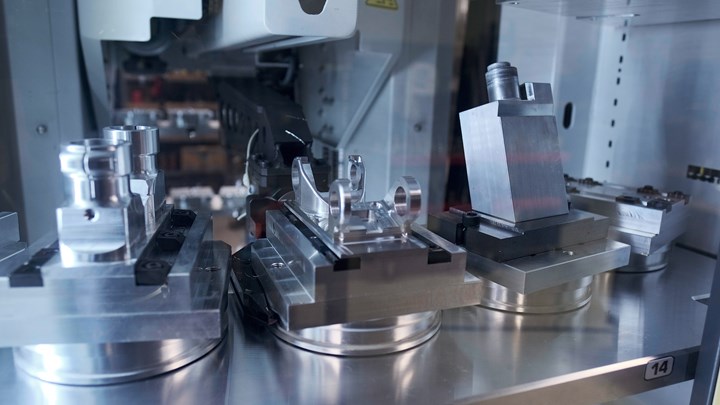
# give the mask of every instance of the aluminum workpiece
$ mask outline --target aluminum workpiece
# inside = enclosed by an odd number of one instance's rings
[[[212,224],[209,216],[164,205],[164,191],[158,189],[160,203],[151,229],[147,230],[142,198],[131,191],[130,174],[155,167],[154,153],[132,161],[130,144],[120,139],[89,139],[62,146],[60,162],[65,181],[66,200],[58,210],[58,241],[35,250],[24,262],[0,261],[0,347],[14,347],[15,366],[42,380],[66,384],[89,385],[123,382],[149,377],[181,367],[205,355],[223,339],[227,325],[226,312],[230,249],[225,243],[212,241]]]
[[[505,61],[489,65],[486,78],[491,102],[460,113],[460,119],[470,188],[471,208],[451,208],[448,212],[429,214],[427,229],[468,250],[467,270],[482,280],[481,305],[507,311],[536,313],[559,312],[580,308],[591,299],[593,276],[628,264],[630,246],[607,238],[610,222],[607,217],[569,208],[563,175],[550,85],[545,83],[526,83],[518,87],[517,70]]]
[[[349,156],[347,178],[335,180],[325,194],[317,190],[308,158],[296,158],[293,163],[292,178],[295,198],[282,202],[280,209],[267,211],[266,238],[254,242],[250,252],[246,249],[235,255],[238,266],[234,266],[233,282],[242,299],[260,290],[258,307],[273,310],[267,317],[276,319],[272,329],[281,338],[308,350],[341,355],[368,355],[394,352],[418,345],[431,338],[440,326],[440,309],[479,304],[480,279],[465,272],[466,260],[465,251],[414,223],[421,209],[421,189],[412,177],[400,177],[382,201],[369,202],[364,200],[365,168],[360,156]],[[259,280],[262,286],[252,286],[253,280]]]
[[[144,209],[146,229],[148,233],[154,232],[156,225],[156,217],[161,214],[165,200],[165,179],[164,172],[158,169],[156,156],[159,148],[159,141],[158,128],[147,126],[111,126],[103,129],[103,138],[117,141],[124,141],[130,144],[132,159],[132,171],[130,181],[130,188],[132,192],[140,196]]]
[[[573,207],[610,218],[611,223],[608,234],[611,239],[628,244],[633,248],[629,264],[616,270],[623,272],[643,272],[661,270],[667,266],[673,241],[682,235],[687,228],[690,196],[680,191],[663,192],[649,185],[637,188],[598,182],[591,178],[577,179],[566,177],[569,198]]]

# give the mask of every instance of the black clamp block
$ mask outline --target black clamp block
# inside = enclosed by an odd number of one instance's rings
[[[159,249],[163,251],[170,252],[175,252],[179,251],[185,239],[183,232],[176,230],[165,230],[159,232],[155,239],[156,244]]]
[[[471,227],[476,227],[480,225],[482,217],[477,212],[471,211],[469,211],[462,214],[462,224],[466,227],[470,228]]]
[[[43,287],[44,284],[42,276],[41,267],[60,251],[56,242],[54,245],[40,250],[36,253],[25,263],[11,273],[9,277],[9,283],[10,287]]]
[[[638,198],[633,196],[621,195],[622,196],[618,196],[615,198],[616,202],[633,205],[642,205],[642,201]]]
[[[189,228],[193,223],[196,217],[196,213],[192,211],[188,210],[178,209],[174,209],[171,214],[171,225],[176,228]]]
[[[166,284],[168,275],[172,267],[167,262],[160,260],[151,260],[141,259],[136,262],[135,267],[135,283],[139,286],[157,286]]]

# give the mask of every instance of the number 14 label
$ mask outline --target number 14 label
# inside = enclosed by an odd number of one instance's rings
[[[647,363],[645,371],[645,380],[650,380],[670,375],[673,369],[674,358],[670,356],[653,360]]]

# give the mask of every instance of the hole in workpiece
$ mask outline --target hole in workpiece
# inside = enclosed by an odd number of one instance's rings
[[[83,215],[87,221],[95,222],[98,219],[98,215],[94,210],[90,209],[86,209]]]
[[[611,148],[613,144],[612,140],[611,139],[608,143],[608,147]]]
[[[623,43],[625,40],[626,42],[627,36],[627,34],[625,33],[623,33],[622,38]]]
[[[574,109],[573,103],[572,102],[568,102],[565,106],[563,116],[563,121],[562,119],[563,126],[565,129],[569,129],[572,125]]]
[[[619,57],[619,63],[622,64],[624,59],[622,55]]]
[[[402,187],[397,187],[394,194],[394,204],[396,213],[400,216],[405,216],[408,212],[407,191]]]
[[[353,163],[350,167],[350,178],[351,182],[356,183],[360,181],[359,175],[359,171],[357,165]]]
[[[610,164],[610,161],[606,161],[605,166],[607,168],[609,168]]]
[[[620,85],[621,80],[619,76],[616,80],[616,84],[619,85]]]
[[[618,104],[618,99],[614,99],[613,104],[615,106],[619,105]]]
[[[611,127],[615,127],[615,122],[616,124],[615,120],[611,120]]]

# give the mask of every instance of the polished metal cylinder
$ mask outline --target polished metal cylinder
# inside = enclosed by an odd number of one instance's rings
[[[520,94],[518,74],[517,69],[508,62],[498,62],[488,66],[486,75],[487,88],[488,92],[489,102],[511,99],[520,99]]]
[[[435,335],[441,326],[441,312],[436,310],[393,317],[308,328],[297,330],[286,330],[276,323],[271,330],[277,337],[293,345],[307,350],[325,354],[341,356],[372,356],[393,353],[413,348],[427,341]]]
[[[128,201],[131,197],[129,177],[131,171],[130,146],[127,142],[100,139],[88,139],[72,142],[62,147],[60,156],[61,171],[64,177],[64,189],[66,201],[66,206],[114,206],[121,205]]]
[[[112,126],[103,128],[103,138],[118,141],[124,141],[131,144],[132,158],[132,172],[134,176],[143,175],[149,175],[157,173],[157,161],[156,156],[158,152],[159,136],[157,127],[145,126]]]

